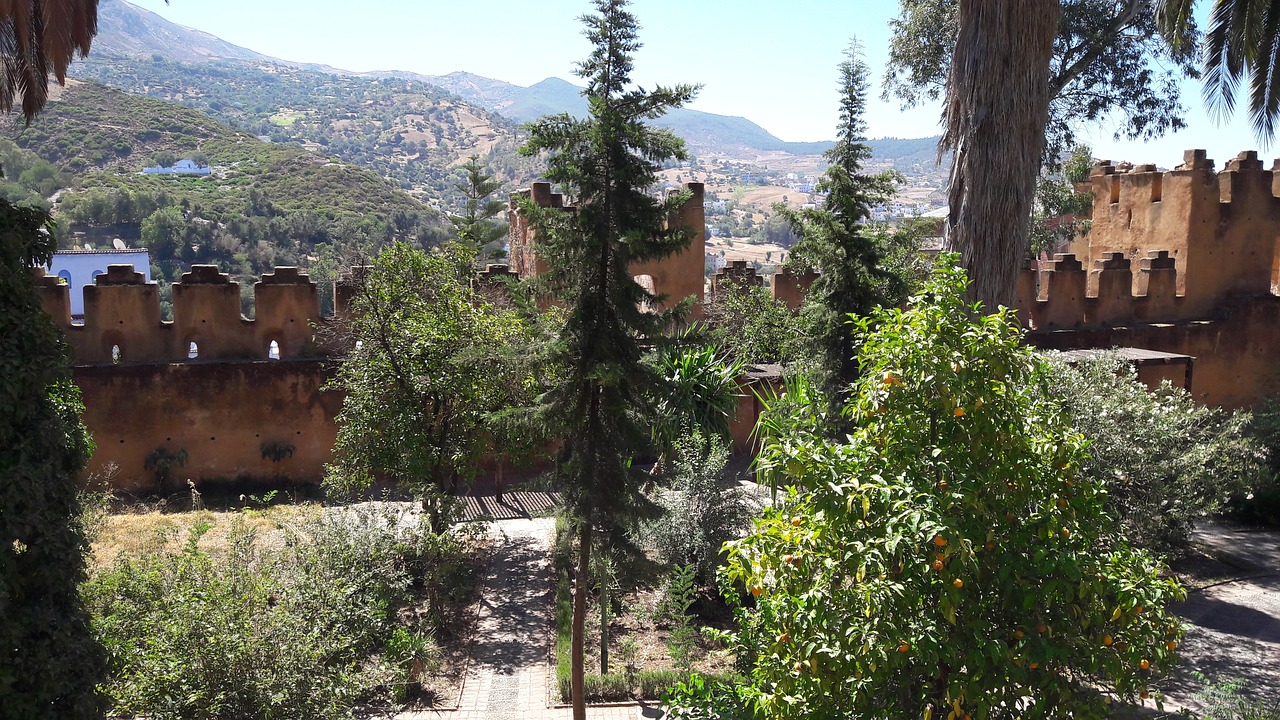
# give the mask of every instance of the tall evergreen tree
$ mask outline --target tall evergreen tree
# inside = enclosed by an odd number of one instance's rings
[[[841,118],[836,144],[825,154],[831,165],[817,188],[828,195],[820,208],[796,210],[779,205],[775,208],[791,222],[793,231],[800,239],[792,251],[791,264],[816,270],[820,274],[811,289],[808,311],[812,329],[813,350],[818,359],[819,383],[837,409],[843,406],[845,392],[857,375],[853,334],[849,325],[849,315],[864,316],[877,306],[898,301],[906,288],[901,278],[881,267],[881,251],[875,235],[864,226],[870,218],[873,207],[893,197],[894,174],[867,175],[862,167],[871,157],[871,149],[866,140],[865,114],[869,71],[861,56],[860,44],[852,41],[840,66]]]
[[[642,477],[632,470],[631,459],[649,443],[648,417],[660,378],[643,360],[643,343],[660,334],[670,315],[643,311],[658,300],[631,277],[631,264],[664,257],[688,245],[690,232],[666,228],[666,221],[687,197],[678,194],[659,199],[652,195],[661,161],[685,157],[683,142],[668,130],[656,129],[645,123],[691,100],[697,88],[687,85],[645,91],[631,85],[632,55],[639,47],[636,21],[623,0],[595,0],[596,14],[581,17],[594,51],[575,70],[587,83],[588,116],[580,121],[564,114],[542,118],[529,126],[530,139],[521,151],[526,154],[548,153],[547,179],[561,187],[576,205],[572,212],[526,204],[523,209],[538,234],[538,254],[549,265],[542,282],[565,308],[568,317],[553,351],[564,370],[563,382],[547,394],[537,416],[563,441],[555,472],[566,507],[575,522],[578,536],[577,581],[574,599],[572,670],[574,718],[585,719],[583,688],[584,658],[583,639],[592,537],[611,547],[625,542],[622,530],[631,522],[653,514],[656,508],[641,494]]]
[[[492,256],[501,256],[501,246],[499,242],[506,234],[506,228],[491,219],[506,209],[505,203],[493,198],[493,194],[501,187],[501,183],[493,181],[493,175],[480,166],[478,156],[472,154],[461,168],[465,175],[464,181],[453,185],[466,198],[461,213],[449,215],[449,220],[455,227],[459,240],[472,247],[478,258],[482,262]]]

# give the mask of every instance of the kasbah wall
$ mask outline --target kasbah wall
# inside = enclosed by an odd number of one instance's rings
[[[193,479],[201,486],[318,480],[331,456],[341,395],[323,390],[343,349],[321,345],[318,330],[334,320],[320,316],[316,285],[295,268],[281,267],[255,283],[255,320],[240,315],[239,286],[212,266],[195,266],[174,285],[174,321],[160,321],[157,287],[127,266],[115,266],[85,289],[85,322],[72,324],[67,287],[49,276],[38,279],[46,310],[64,330],[75,355],[74,376],[86,403],[85,421],[98,444],[88,472],[101,474],[108,463],[116,465],[115,486],[134,493],[156,492],[155,473],[145,467],[146,456],[158,448],[187,451],[187,464],[172,471],[171,486]],[[1164,174],[1142,165],[1122,173],[1106,162],[1095,167],[1091,180],[1095,198],[1091,233],[1053,260],[1030,263],[1019,280],[1018,307],[1030,344],[1053,349],[1133,347],[1195,357],[1190,391],[1202,402],[1230,407],[1248,406],[1280,389],[1280,375],[1273,360],[1280,355],[1280,173],[1263,169],[1255,153],[1243,153],[1218,174],[1203,151],[1188,151],[1183,164]],[[702,184],[685,185],[692,197],[672,221],[696,231],[689,249],[671,258],[632,268],[634,276],[646,275],[655,292],[674,300],[691,295],[703,300],[704,227]],[[535,239],[521,216],[517,199],[524,196],[545,207],[563,207],[563,199],[540,182],[513,195],[509,208],[511,267],[491,266],[483,276],[538,274]],[[749,451],[750,431],[759,409],[752,387],[773,381],[766,368],[743,379],[744,393],[733,429],[736,450]],[[797,307],[813,278],[782,275],[774,278],[773,295]],[[734,264],[711,279],[712,291],[728,282],[761,283],[750,268]],[[336,315],[343,316],[352,288],[335,287]],[[267,456],[271,446],[293,451],[277,461]]]

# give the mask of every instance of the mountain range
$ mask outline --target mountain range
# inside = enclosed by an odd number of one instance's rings
[[[226,62],[289,67],[312,72],[357,77],[414,81],[438,87],[464,102],[522,124],[544,115],[566,112],[580,117],[587,108],[579,86],[553,76],[527,88],[461,71],[439,76],[392,70],[356,73],[325,65],[298,63],[276,58],[228,43],[210,34],[170,22],[160,16],[122,0],[101,0],[99,7],[99,32],[87,62],[115,59],[149,60],[162,58],[169,62],[195,64]],[[748,119],[680,108],[656,122],[684,138],[693,154],[717,154],[750,161],[758,153],[783,152],[795,155],[815,155],[831,147],[832,142],[785,142]],[[881,141],[872,141],[873,151],[882,147]],[[889,157],[882,152],[874,153],[880,157]]]

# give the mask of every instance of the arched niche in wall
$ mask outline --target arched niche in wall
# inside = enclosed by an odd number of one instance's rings
[[[281,357],[281,351],[279,342],[273,338],[268,344],[267,353],[267,358],[270,360],[279,360]]]

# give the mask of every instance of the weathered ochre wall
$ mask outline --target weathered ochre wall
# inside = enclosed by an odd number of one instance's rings
[[[665,299],[660,307],[669,307],[692,295],[700,304],[704,291],[705,240],[704,185],[700,183],[686,183],[684,189],[691,195],[670,220],[670,225],[687,230],[693,235],[689,245],[683,250],[663,259],[634,264],[629,270],[633,276],[648,275],[652,280],[653,291]],[[536,253],[537,237],[518,205],[521,199],[528,199],[540,207],[561,208],[568,212],[575,212],[573,206],[564,206],[564,197],[558,193],[552,193],[550,183],[538,182],[527,189],[511,194],[508,207],[510,270],[521,277],[531,277],[545,272],[546,266]]]
[[[1186,152],[1183,165],[1161,174],[1148,164],[1120,174],[1108,162],[1096,166],[1091,179],[1095,196],[1091,231],[1072,245],[1072,253],[1057,255],[1053,261],[1032,262],[1020,277],[1018,311],[1033,344],[1057,349],[1135,347],[1195,357],[1191,393],[1202,402],[1230,407],[1247,407],[1280,390],[1280,376],[1273,362],[1280,352],[1280,269],[1280,176],[1263,168],[1255,152],[1242,153],[1220,173],[1213,172],[1213,163],[1199,150]]]
[[[172,468],[167,493],[185,491],[187,479],[195,480],[199,489],[232,489],[239,483],[264,484],[289,480],[315,482],[321,478],[337,433],[334,419],[341,406],[341,394],[320,390],[331,374],[331,363],[323,360],[290,360],[274,362],[262,360],[197,363],[101,365],[77,366],[73,378],[81,390],[86,410],[83,418],[97,445],[87,470],[104,476],[107,464],[116,465],[115,487],[134,493],[160,493],[155,472],[145,468],[145,458],[157,448],[188,453],[185,466]],[[263,446],[270,444],[292,448],[292,455],[277,462],[263,457]]]

